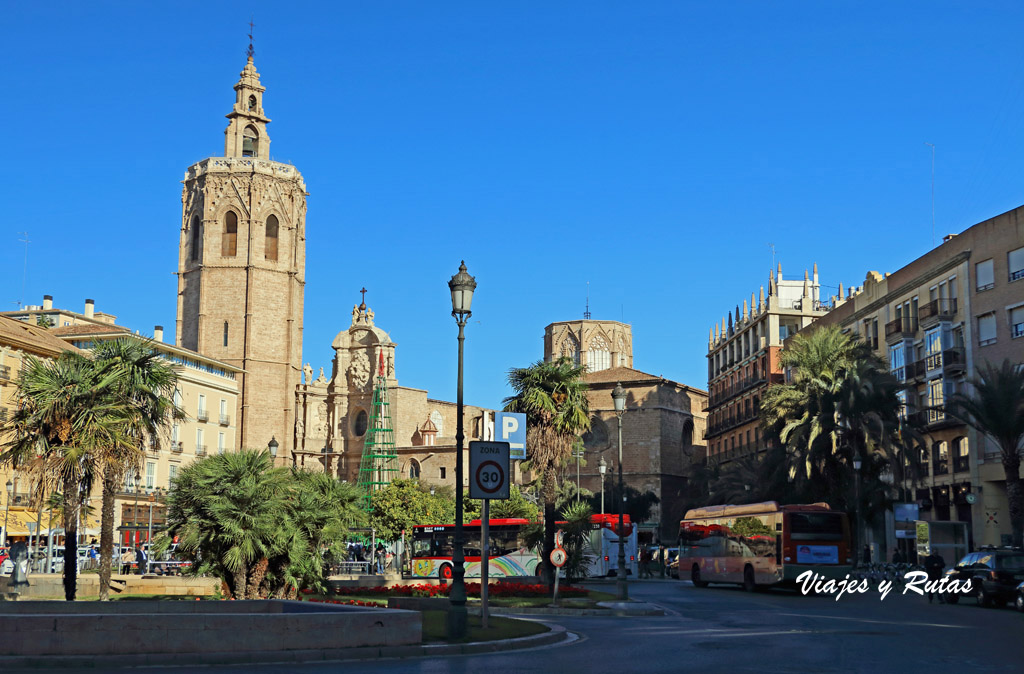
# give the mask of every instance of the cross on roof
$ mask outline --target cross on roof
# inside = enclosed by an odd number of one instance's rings
[[[254,24],[251,16],[249,26],[250,24],[250,31],[248,35],[249,39],[249,44],[247,52],[247,57],[252,58],[254,54],[253,37],[253,32]]]
[[[361,303],[365,308],[365,294],[367,290],[364,286],[360,291],[362,295]]]

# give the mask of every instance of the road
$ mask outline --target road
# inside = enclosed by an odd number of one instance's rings
[[[550,619],[580,636],[574,643],[531,650],[484,655],[297,665],[182,668],[146,668],[147,674],[194,671],[255,672],[262,674],[347,672],[374,673],[509,673],[682,672],[897,672],[904,674],[919,672],[1020,672],[1024,666],[1024,614],[1008,609],[981,609],[970,598],[957,605],[929,604],[924,597],[890,594],[883,602],[877,592],[834,599],[828,596],[802,596],[794,592],[774,591],[749,594],[732,587],[694,588],[689,582],[657,580],[630,583],[630,597],[658,604],[670,613],[663,617],[559,617]]]

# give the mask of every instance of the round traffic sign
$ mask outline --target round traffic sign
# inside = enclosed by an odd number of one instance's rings
[[[567,553],[562,547],[555,547],[550,554],[550,562],[556,567],[560,567],[564,566],[567,560]]]
[[[505,471],[498,462],[488,460],[481,463],[478,467],[475,476],[475,480],[480,490],[486,493],[491,494],[501,491],[505,483]]]

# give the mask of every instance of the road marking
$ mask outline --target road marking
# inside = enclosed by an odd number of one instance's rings
[[[912,622],[898,621],[886,621],[837,616],[802,614],[781,613],[777,615],[796,617],[800,617],[820,619],[844,620],[868,623],[907,626],[941,627],[945,628],[974,629],[969,625],[953,625],[933,623]]]

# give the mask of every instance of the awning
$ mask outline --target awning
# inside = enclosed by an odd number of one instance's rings
[[[7,536],[30,536],[28,523],[32,524],[34,528],[38,520],[43,535],[48,535],[50,528],[50,515],[48,510],[44,510],[40,519],[38,511],[11,508],[6,514]],[[99,535],[100,521],[98,513],[88,517],[83,516],[79,525],[79,535]],[[62,517],[55,513],[52,522],[52,526],[56,533],[63,534],[63,526]],[[0,526],[4,521],[5,512],[0,512]]]

